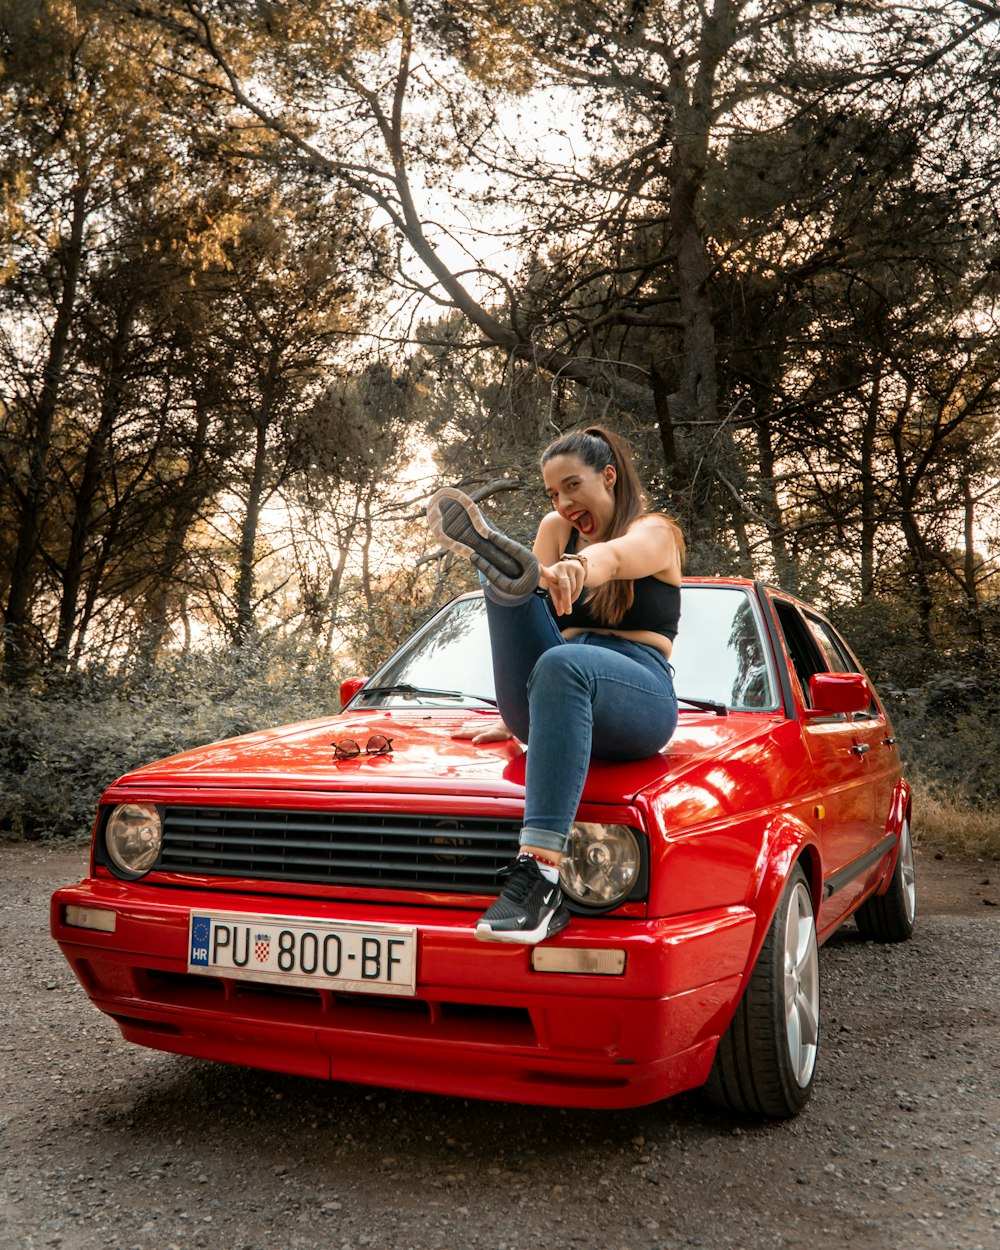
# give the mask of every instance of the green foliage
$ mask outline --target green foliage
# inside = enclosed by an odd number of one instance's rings
[[[898,736],[907,776],[950,804],[970,808],[992,808],[1000,798],[1000,777],[995,766],[1000,754],[1000,721],[991,713],[1000,701],[1000,674],[994,658],[1000,643],[1000,630],[988,612],[980,620],[985,636],[965,639],[954,628],[935,646],[924,642],[918,612],[900,601],[881,601],[840,608],[832,614],[883,697]]]
[[[454,596],[479,588],[474,573],[466,561],[445,556],[433,575],[423,566],[398,569],[383,576],[369,599],[355,594],[352,610],[343,614],[341,627],[352,667],[351,675],[369,676],[386,661],[403,640],[423,624]]]
[[[53,683],[43,690],[10,690],[0,693],[0,838],[28,839],[87,836],[99,797],[105,786],[130,769],[178,751],[274,725],[337,713],[339,678],[326,659],[288,647],[234,649],[172,657],[152,671],[135,670],[119,674],[96,668]]]
[[[891,683],[881,688],[900,741],[907,773],[953,803],[984,809],[994,808],[1000,798],[1000,780],[995,763],[1000,755],[1000,724],[990,713],[1000,699],[1000,673],[981,668],[977,671],[965,666],[946,669],[916,685],[901,687]]]

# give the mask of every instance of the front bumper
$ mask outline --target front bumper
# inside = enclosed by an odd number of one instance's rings
[[[624,950],[625,971],[616,976],[533,971],[530,948],[478,942],[472,932],[476,912],[456,909],[266,898],[90,879],[52,895],[51,932],[95,1005],[115,1019],[127,1040],[161,1050],[296,1074],[460,1096],[552,1105],[603,1108],[636,1107],[703,1084],[742,987],[756,922],[752,909],[738,906],[656,920],[578,917],[546,946]],[[191,911],[224,910],[264,916],[293,914],[314,921],[360,921],[412,925],[418,929],[417,994],[412,998],[300,990],[187,973],[188,924]],[[114,934],[65,924],[66,906],[116,912]]]

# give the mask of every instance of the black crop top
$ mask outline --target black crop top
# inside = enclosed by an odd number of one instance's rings
[[[610,627],[592,614],[585,598],[592,592],[585,590],[575,602],[571,614],[556,616],[550,595],[546,601],[561,631],[573,627],[586,629],[613,628],[617,630],[648,631],[660,634],[673,641],[677,635],[680,616],[681,594],[679,587],[659,580],[652,575],[634,580],[634,601],[617,625]],[[568,552],[574,551],[576,534],[574,530]]]

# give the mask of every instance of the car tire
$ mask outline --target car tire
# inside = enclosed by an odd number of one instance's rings
[[[916,906],[915,874],[912,841],[908,819],[904,819],[900,832],[899,845],[896,862],[888,889],[884,894],[871,896],[856,912],[854,918],[861,937],[883,943],[905,941],[911,937],[914,929]]]
[[[721,1039],[705,1091],[711,1102],[728,1110],[761,1117],[788,1118],[802,1110],[811,1095],[819,1037],[820,986],[814,905],[804,870],[796,863],[788,879],[742,999],[725,1034]]]

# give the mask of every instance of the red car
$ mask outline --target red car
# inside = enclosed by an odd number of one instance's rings
[[[821,614],[786,594],[747,580],[688,579],[674,660],[681,706],[679,730],[661,754],[633,763],[593,762],[561,875],[574,916],[567,930],[533,948],[478,942],[472,925],[499,890],[496,872],[513,858],[523,807],[524,753],[516,741],[478,747],[452,736],[462,723],[494,713],[489,651],[481,597],[456,599],[404,644],[374,677],[344,682],[340,715],[211,744],[138,769],[115,782],[100,799],[88,878],[52,896],[51,931],[95,1005],[114,1019],[127,1040],[171,1052],[292,1073],[463,1096],[592,1108],[634,1107],[703,1085],[715,1102],[741,1112],[782,1118],[800,1111],[812,1088],[820,1031],[819,945],[852,914],[864,936],[891,943],[911,936],[915,903],[909,791],[887,714],[844,642]]]

